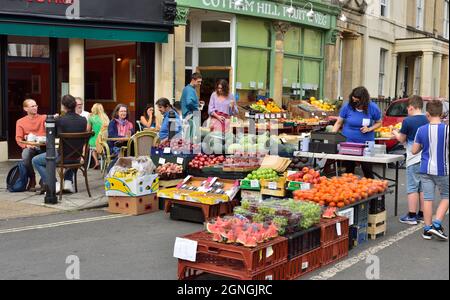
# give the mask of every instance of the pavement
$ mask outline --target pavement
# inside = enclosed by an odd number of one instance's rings
[[[78,193],[70,194],[63,194],[62,201],[55,205],[46,205],[44,202],[44,195],[36,195],[32,192],[16,193],[11,193],[6,190],[6,179],[8,172],[16,163],[12,161],[0,163],[0,219],[32,216],[62,212],[73,211],[103,207],[107,205],[108,201],[104,191],[104,181],[101,172],[97,170],[89,170],[88,175],[89,185],[92,197],[93,198],[89,198],[82,174],[78,173]],[[39,181],[39,176],[37,173],[37,181]]]
[[[41,204],[37,207],[54,210],[44,215],[5,219],[0,217],[0,279],[47,279],[66,280],[72,257],[78,258],[80,262],[80,276],[81,280],[98,279],[177,279],[177,261],[173,256],[174,238],[203,229],[203,225],[170,220],[169,216],[160,211],[155,213],[133,217],[109,214],[105,209],[67,210],[57,207],[49,208]],[[400,224],[394,215],[393,194],[387,195],[388,229],[386,236],[366,243],[350,251],[347,258],[309,274],[301,279],[326,280],[380,279],[384,280],[397,279],[449,279],[449,243],[435,240],[426,241],[421,238],[421,225],[414,227]],[[406,212],[405,171],[400,170],[400,200],[399,212]],[[2,193],[0,201],[33,206],[26,198],[14,201],[9,199],[11,194]],[[448,217],[444,223],[445,228],[449,228]],[[61,203],[61,207],[68,207],[68,203]],[[388,170],[388,175],[393,176],[393,170]],[[98,187],[97,196],[102,195]]]

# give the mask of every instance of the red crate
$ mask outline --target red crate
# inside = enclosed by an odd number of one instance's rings
[[[254,248],[248,248],[240,245],[219,243],[212,240],[212,235],[204,231],[185,236],[184,238],[196,241],[198,242],[197,253],[197,263],[203,263],[219,267],[224,267],[234,271],[243,272],[248,278],[250,274],[257,273],[267,269],[277,264],[287,262],[288,242],[286,238],[282,237],[278,237],[270,241],[260,244]]]
[[[211,274],[238,280],[255,280],[259,281],[268,280],[288,280],[287,264],[284,262],[273,266],[265,270],[256,273],[250,274],[246,274],[228,268],[224,266],[218,266],[216,267],[210,264],[206,263],[195,263],[182,260],[179,260],[178,267],[178,280],[191,280],[200,279],[200,275]]]
[[[342,238],[329,245],[325,246],[322,247],[322,266],[325,266],[335,262],[343,258],[348,256],[349,250],[349,236]]]
[[[321,229],[321,245],[324,246],[328,245],[342,238],[349,236],[349,219],[345,217],[337,217],[332,219],[321,219],[320,223]],[[337,223],[341,223],[341,234],[342,235],[338,236],[337,227]]]
[[[294,280],[311,272],[321,267],[322,265],[322,248],[318,248],[313,250],[291,260],[287,262],[288,270],[288,277],[290,280]]]

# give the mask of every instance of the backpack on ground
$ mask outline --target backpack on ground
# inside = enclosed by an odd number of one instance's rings
[[[26,191],[27,186],[29,179],[28,171],[27,170],[25,166],[22,162],[20,162],[10,170],[7,176],[7,190],[10,192],[22,192]]]

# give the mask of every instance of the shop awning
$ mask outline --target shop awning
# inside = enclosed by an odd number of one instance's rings
[[[76,38],[87,39],[120,41],[141,42],[163,43],[167,43],[168,39],[168,32],[163,30],[150,30],[146,28],[104,28],[84,26],[48,25],[44,24],[11,22],[3,22],[0,19],[0,35],[36,36],[41,37],[68,38]]]

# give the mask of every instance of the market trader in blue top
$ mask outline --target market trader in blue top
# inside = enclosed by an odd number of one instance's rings
[[[176,135],[178,135],[182,130],[182,126],[180,116],[172,106],[169,100],[165,98],[160,98],[156,103],[157,106],[160,112],[163,116],[163,119],[159,135],[162,144],[163,143],[165,142],[169,139],[170,129],[171,131],[169,119],[170,121],[170,113],[173,112],[176,119],[176,126],[173,130],[174,130]]]
[[[189,136],[187,139],[193,138],[198,136],[200,127],[200,108],[199,110],[200,103],[199,99],[197,95],[196,88],[200,87],[202,83],[202,75],[199,73],[194,73],[191,78],[191,82],[183,90],[182,95],[180,100],[181,102],[183,118],[190,126],[189,131]]]
[[[337,121],[333,128],[333,132],[338,132],[343,125],[342,134],[346,137],[347,142],[360,143],[365,143],[368,141],[375,141],[375,133],[374,131],[382,126],[382,115],[380,110],[376,104],[370,100],[370,96],[368,90],[364,87],[358,87],[354,89],[349,97],[349,103],[345,104],[341,110]],[[374,176],[371,163],[361,163],[362,168],[365,178],[374,178]],[[344,163],[347,173],[354,173],[357,162],[347,161]]]

